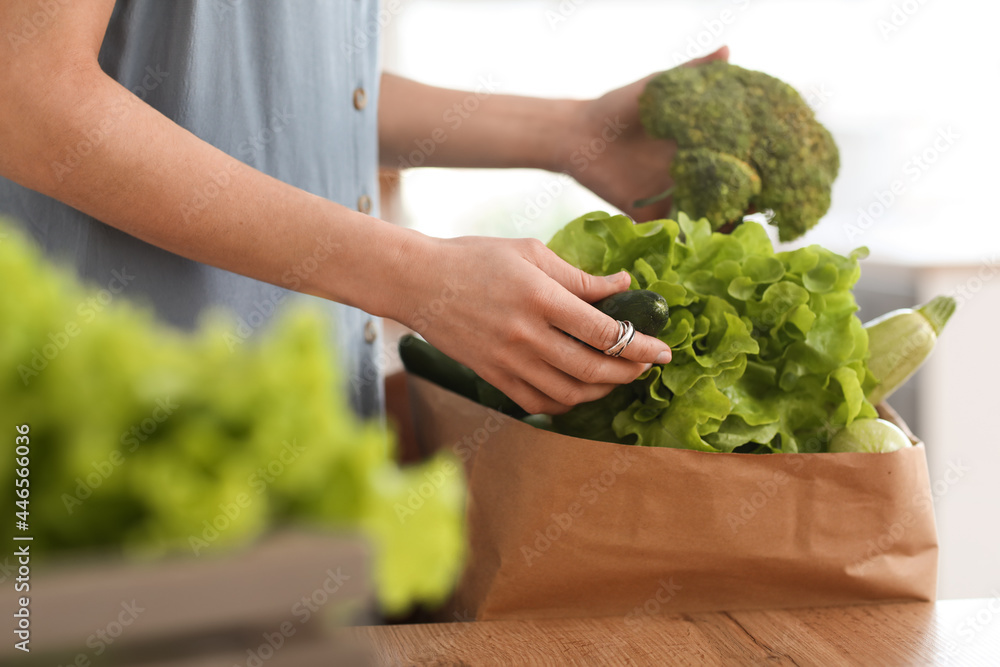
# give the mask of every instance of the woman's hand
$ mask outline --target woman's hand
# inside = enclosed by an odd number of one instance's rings
[[[563,169],[583,185],[637,221],[643,221],[668,217],[671,207],[670,197],[639,209],[633,206],[635,201],[662,193],[673,185],[669,172],[676,147],[674,141],[654,139],[646,135],[640,120],[638,99],[649,80],[658,74],[653,75],[608,93],[599,98],[576,103],[574,111],[575,122],[567,123],[567,127],[577,127],[579,132],[569,137],[562,152],[564,164]],[[729,48],[724,46],[711,54],[684,64],[690,66],[714,60],[728,60]]]
[[[606,278],[589,275],[564,262],[538,241],[471,237],[443,240],[421,236],[408,249],[391,296],[392,306],[381,312],[413,328],[444,353],[472,368],[529,412],[558,414],[577,404],[603,398],[617,385],[631,382],[652,364],[669,362],[670,349],[659,340],[638,333],[619,359],[600,353],[617,342],[619,330],[615,321],[588,304],[629,288],[625,274]],[[653,75],[590,101],[556,101],[493,95],[426,163],[441,166],[532,166],[567,172],[598,195],[638,221],[667,217],[671,204],[669,198],[637,210],[633,202],[665,191],[673,183],[668,173],[677,147],[673,142],[648,138],[639,119],[638,97]],[[383,80],[387,92],[407,90],[409,98],[423,100],[431,111],[403,115],[405,131],[394,132],[403,121],[389,113],[379,115],[384,136],[423,136],[412,127],[414,119],[440,117],[439,106],[459,93],[435,89],[391,77]],[[407,141],[385,142],[383,159],[392,164]],[[728,58],[728,49],[724,47],[687,65]]]
[[[666,363],[671,358],[668,345],[638,332],[619,359],[598,352],[610,347],[618,340],[619,330],[615,320],[588,304],[628,288],[627,273],[606,277],[594,277],[566,263],[537,240],[466,237],[444,240],[424,237],[409,252],[403,285],[399,290],[395,318],[422,334],[435,347],[476,371],[530,413],[561,414],[577,403],[596,400],[608,394],[616,385],[631,382],[654,363]]]

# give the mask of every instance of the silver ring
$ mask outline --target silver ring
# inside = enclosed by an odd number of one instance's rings
[[[604,351],[604,354],[615,357],[619,357],[625,349],[632,341],[635,334],[635,330],[631,322],[627,321],[617,321],[619,328],[619,337],[615,344]]]
[[[615,344],[603,351],[605,355],[613,355],[614,350],[622,341],[625,328],[623,321],[615,320],[618,327],[618,338]]]

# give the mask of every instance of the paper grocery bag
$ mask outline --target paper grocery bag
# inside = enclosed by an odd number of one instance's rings
[[[628,620],[665,612],[820,606],[881,601],[934,600],[938,549],[928,472],[923,444],[888,454],[729,454],[611,444],[558,435],[501,415],[419,378],[410,377],[417,437],[428,450],[451,449],[465,464],[468,475],[468,563],[455,596],[457,611],[480,620],[496,619],[622,615]]]

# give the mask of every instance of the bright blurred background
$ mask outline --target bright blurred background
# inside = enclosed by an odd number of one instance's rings
[[[582,98],[594,96],[729,44],[734,64],[765,71],[796,86],[840,144],[842,165],[829,214],[798,243],[818,243],[842,252],[864,244],[872,250],[857,290],[863,320],[946,293],[956,295],[961,307],[925,368],[890,401],[927,445],[941,544],[940,598],[1000,596],[1000,532],[990,510],[998,507],[995,478],[1000,472],[1000,438],[991,416],[999,396],[1000,358],[994,351],[1000,308],[1000,228],[990,213],[1000,136],[996,120],[999,54],[993,47],[1000,6],[989,2],[909,0],[862,2],[851,0],[680,0],[669,2],[632,0],[405,0],[384,3],[383,65],[389,71],[439,86],[541,96]],[[563,223],[591,209],[613,209],[566,177],[533,170],[478,170],[408,169],[388,195],[396,197],[396,221],[436,236],[479,234],[549,238]]]

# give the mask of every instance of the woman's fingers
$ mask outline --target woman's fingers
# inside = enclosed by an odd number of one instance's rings
[[[499,373],[493,376],[483,378],[499,389],[521,407],[530,414],[562,414],[570,408],[559,403],[521,378],[509,373]]]
[[[619,340],[620,330],[617,321],[594,308],[590,303],[604,297],[593,298],[599,294],[608,295],[624,291],[628,284],[624,279],[624,272],[608,278],[593,276],[574,267],[546,249],[547,255],[538,256],[538,264],[558,285],[551,285],[549,291],[540,293],[545,316],[552,325],[583,342],[601,351],[611,348]],[[669,346],[658,339],[636,332],[632,341],[621,354],[622,358],[642,363],[668,363],[671,357]],[[608,294],[608,287],[616,288]]]
[[[652,364],[633,361],[626,358],[617,358],[611,357],[567,335],[563,331],[553,327],[551,331],[550,342],[541,353],[542,358],[548,363],[580,381],[588,383],[597,383],[624,384],[632,382]]]
[[[714,52],[687,62],[682,65],[686,67],[695,66],[711,61],[718,60],[728,61],[730,53],[728,46],[725,45],[720,47]]]
[[[508,373],[502,375],[493,383],[529,413],[562,414],[575,405],[597,400],[607,395],[618,385],[613,383],[595,383],[583,382],[544,362],[516,366]]]
[[[553,313],[552,324],[600,351],[608,350],[619,341],[621,330],[616,320],[605,315],[588,304],[577,305],[568,299]],[[646,364],[661,364],[670,362],[671,354],[669,346],[659,340],[636,331],[631,341],[621,353],[619,357]],[[608,357],[608,364],[613,358]]]
[[[539,241],[526,240],[525,256],[549,276],[578,298],[591,303],[628,289],[630,282],[627,272],[623,271],[607,276],[595,276],[572,266]]]

